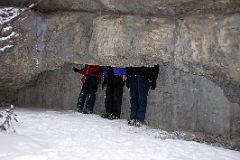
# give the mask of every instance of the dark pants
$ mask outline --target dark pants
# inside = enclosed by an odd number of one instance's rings
[[[91,111],[92,113],[94,106],[96,97],[97,85],[98,85],[97,81],[97,77],[95,76],[90,76],[90,75],[86,78],[85,82],[82,87],[81,91],[79,95],[77,106],[78,109],[82,109],[84,108],[84,104],[87,99],[86,105],[86,109],[87,111]]]
[[[122,77],[120,76],[111,76],[113,77],[108,77],[107,80],[106,98],[105,101],[106,112],[107,114],[111,114],[119,118],[120,118],[121,110],[122,99],[123,91],[123,84]]]
[[[130,98],[131,110],[130,119],[135,119],[141,122],[144,122],[146,110],[147,104],[147,99],[149,88],[149,84],[148,80],[142,77],[130,77],[129,80],[130,94],[131,100]]]

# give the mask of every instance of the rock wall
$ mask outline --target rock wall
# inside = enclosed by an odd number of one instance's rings
[[[151,126],[160,127],[165,129],[197,131],[239,137],[240,103],[240,0],[204,0],[200,2],[196,0],[137,0],[50,0],[45,0],[32,10],[23,14],[15,21],[6,25],[0,24],[0,102],[15,102],[22,105],[37,105],[60,109],[69,109],[73,107],[80,88],[76,76],[68,73],[71,67],[65,64],[93,64],[119,66],[151,66],[159,63],[161,67],[157,90],[150,93],[149,105],[147,118]],[[21,10],[9,6],[15,6],[22,7],[27,6],[36,0],[0,0],[0,6],[8,6],[0,11],[1,22],[6,22]],[[127,89],[124,94],[123,117],[128,117],[129,109],[129,99]],[[96,111],[103,112],[103,107],[96,107]],[[98,96],[105,96],[101,91]],[[66,86],[65,81],[71,84]]]
[[[239,14],[223,15],[202,15],[185,17],[183,20],[174,18],[160,18],[152,17],[146,18],[138,16],[120,15],[118,17],[109,15],[100,16],[84,13],[60,12],[49,14],[42,14],[33,12],[29,12],[26,19],[21,19],[15,23],[14,31],[18,32],[18,37],[14,37],[15,47],[5,50],[1,55],[1,71],[0,86],[3,88],[8,88],[18,89],[22,87],[32,80],[36,79],[37,75],[46,70],[52,70],[60,67],[66,63],[93,64],[127,66],[132,65],[137,66],[159,64],[170,64],[183,71],[198,75],[202,75],[211,80],[222,88],[226,96],[233,102],[240,103],[240,70],[239,27],[240,18]]]
[[[147,0],[149,1],[143,0],[43,0],[37,7],[38,10],[45,12],[60,11],[58,10],[65,11],[76,11],[99,12],[103,13],[106,12],[112,12],[126,14],[138,15],[163,16],[170,16],[196,14],[216,13],[225,14],[239,12],[240,10],[239,5],[240,7],[240,2],[237,0],[218,0],[220,1],[212,0],[200,0],[202,1],[196,0]],[[16,6],[20,7],[27,6],[40,0],[0,0],[0,6]]]

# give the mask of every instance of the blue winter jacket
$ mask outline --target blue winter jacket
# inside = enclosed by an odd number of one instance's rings
[[[113,73],[114,71],[114,76],[121,76],[126,75],[126,68],[124,68],[114,67]],[[104,77],[108,77],[107,67],[104,67],[103,73]]]

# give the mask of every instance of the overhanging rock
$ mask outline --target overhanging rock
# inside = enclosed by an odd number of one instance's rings
[[[43,73],[61,68],[66,64],[91,64],[121,66],[151,66],[159,63],[167,73],[170,67],[172,76],[168,75],[165,77],[171,77],[170,85],[175,86],[160,94],[164,97],[171,93],[173,101],[168,99],[167,103],[171,101],[176,102],[173,107],[172,116],[182,116],[177,111],[181,96],[178,91],[184,90],[182,95],[186,94],[188,81],[192,91],[198,90],[202,84],[205,91],[199,91],[200,96],[190,97],[193,101],[186,101],[186,109],[191,110],[190,102],[192,102],[193,108],[203,109],[201,112],[190,112],[199,114],[199,127],[205,122],[204,115],[209,105],[214,103],[216,99],[227,105],[225,109],[223,105],[217,105],[216,108],[210,107],[214,112],[219,111],[221,116],[227,109],[228,114],[224,115],[224,126],[222,131],[218,124],[219,133],[231,133],[226,130],[231,127],[235,134],[239,133],[238,123],[239,119],[240,89],[240,22],[240,2],[236,0],[223,0],[219,1],[209,0],[198,1],[194,0],[175,0],[165,1],[159,0],[141,1],[83,0],[46,0],[33,10],[28,11],[12,23],[5,26],[1,29],[0,46],[0,101],[18,101],[24,89],[28,89],[29,84],[35,84]],[[21,1],[11,0],[9,1],[0,1],[1,6],[27,6],[34,1]],[[8,8],[0,12],[3,21],[12,16],[18,11],[14,8]],[[196,103],[207,99],[206,105]],[[182,126],[171,123],[171,125],[188,130]],[[174,80],[180,73],[180,81]],[[187,85],[175,85],[176,81]],[[208,92],[211,96],[206,97],[203,93]],[[161,102],[155,102],[159,105],[165,105]],[[211,126],[204,127],[210,131]],[[212,92],[206,88],[212,88]]]

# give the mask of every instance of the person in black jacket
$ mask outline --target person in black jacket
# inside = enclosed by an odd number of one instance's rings
[[[159,69],[159,65],[155,65],[154,67],[128,67],[126,73],[127,79],[128,77],[127,83],[127,87],[130,88],[130,97],[131,97],[130,101],[131,107],[131,111],[130,118],[128,122],[129,125],[141,126],[144,123],[146,110],[147,104],[147,98],[149,89],[150,87],[153,91],[156,87],[156,82],[158,75]]]
[[[101,115],[101,117],[110,119],[111,120],[120,118],[121,112],[122,97],[123,93],[123,88],[124,82],[126,79],[126,68],[114,67],[109,66],[105,66],[103,70],[104,80],[103,85],[102,83],[102,88],[103,90],[105,83],[106,85],[106,92],[105,105],[106,113]]]

